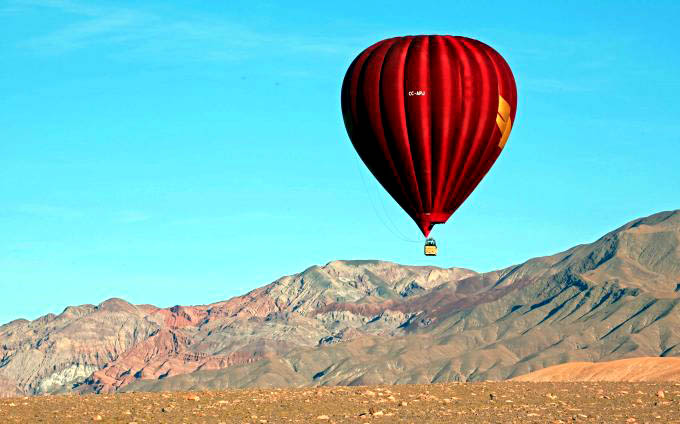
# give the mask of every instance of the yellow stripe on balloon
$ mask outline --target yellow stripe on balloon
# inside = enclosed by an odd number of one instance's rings
[[[499,144],[499,148],[503,149],[506,143],[511,131],[512,127],[512,120],[510,117],[511,108],[509,104],[503,97],[499,95],[499,99],[498,114],[496,118],[496,122],[501,132],[501,136]]]

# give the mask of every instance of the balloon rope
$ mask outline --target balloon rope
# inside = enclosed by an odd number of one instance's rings
[[[387,212],[384,200],[380,199],[380,194],[377,187],[378,183],[374,181],[374,188],[377,196],[382,206],[385,215],[392,225],[392,227],[390,227],[380,214],[376,206],[367,184],[363,173],[361,170],[361,165],[357,156],[356,158],[357,171],[360,175],[365,191],[366,192],[374,212],[385,228],[394,236],[402,241],[412,243],[422,243],[422,240],[413,240],[404,235],[398,228]]]
[[[373,185],[376,195],[385,215],[394,228],[401,237],[402,241],[413,243],[423,243],[425,239],[417,239],[415,240],[402,233],[398,226],[393,220],[388,211],[384,197],[380,197],[382,192],[379,185],[377,181],[373,181]]]

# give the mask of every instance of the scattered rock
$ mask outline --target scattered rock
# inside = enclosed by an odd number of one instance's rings
[[[197,392],[145,394],[113,394],[97,396],[75,396],[33,397],[24,402],[19,398],[0,400],[0,422],[11,421],[21,416],[28,422],[94,422],[118,422],[125,424],[136,422],[210,422],[262,424],[311,421],[316,423],[349,422],[379,424],[403,421],[418,424],[433,422],[529,422],[553,423],[618,422],[628,424],[640,424],[644,422],[674,422],[680,402],[680,389],[676,395],[672,383],[667,383],[668,393],[655,383],[607,384],[603,393],[611,395],[612,401],[597,399],[597,386],[583,388],[578,384],[535,386],[525,386],[510,382],[481,385],[477,383],[468,386],[440,385],[397,386],[392,395],[383,390],[384,396],[378,397],[376,387],[349,389],[343,392],[336,389],[290,389],[289,393],[276,391],[272,394],[267,390]],[[475,389],[477,397],[468,396],[470,389]],[[627,396],[621,395],[621,388],[630,392]],[[562,387],[570,387],[574,389],[563,393]],[[190,402],[196,396],[200,396],[200,402]],[[366,395],[367,390],[376,393],[373,397]],[[312,403],[304,403],[305,399],[310,399]],[[17,404],[13,409],[9,403]]]
[[[665,398],[665,394],[663,390],[659,390],[656,394],[657,397],[661,398]]]
[[[193,401],[199,401],[200,399],[201,398],[197,395],[190,395],[185,399]]]

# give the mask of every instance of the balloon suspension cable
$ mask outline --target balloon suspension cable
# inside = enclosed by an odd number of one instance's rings
[[[423,243],[423,240],[414,240],[403,234],[387,212],[384,200],[380,198],[380,193],[376,183],[374,180],[374,185],[375,193],[381,203],[384,214],[390,222],[392,226],[390,227],[380,214],[368,187],[368,185],[361,169],[361,165],[357,156],[356,158],[357,171],[360,175],[363,184],[374,212],[385,228],[394,236],[402,241],[412,243]]]

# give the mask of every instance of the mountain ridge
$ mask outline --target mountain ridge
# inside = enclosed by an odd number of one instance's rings
[[[40,394],[76,391],[82,393],[127,390],[161,390],[186,386],[227,387],[290,385],[368,384],[506,379],[552,365],[572,361],[602,361],[634,356],[680,356],[680,320],[674,312],[680,298],[677,288],[680,283],[680,211],[675,210],[633,220],[590,243],[484,274],[456,267],[410,266],[380,261],[333,261],[304,270],[227,300],[205,305],[158,308],[152,305],[133,305],[117,297],[95,305],[68,306],[60,315],[48,314],[33,321],[15,320],[0,327],[0,393]]]

